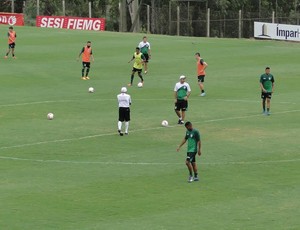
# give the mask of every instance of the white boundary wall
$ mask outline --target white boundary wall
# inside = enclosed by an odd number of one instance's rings
[[[254,38],[269,39],[283,40],[290,41],[296,41],[300,42],[300,25],[277,24],[273,23],[272,23],[254,22]]]

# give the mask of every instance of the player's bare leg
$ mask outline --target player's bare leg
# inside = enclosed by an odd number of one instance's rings
[[[270,100],[271,102],[270,98],[267,98],[267,103],[266,108],[267,106],[267,112],[266,110],[267,115],[270,115]]]
[[[193,175],[192,177],[193,173],[193,168],[191,163],[189,162],[191,161],[186,160],[186,165],[188,169],[189,173],[189,180],[187,181],[192,182],[193,180]]]
[[[129,84],[128,82],[128,86],[132,86],[134,78],[135,73],[136,72],[132,71],[130,82]]]
[[[194,181],[198,181],[199,180],[198,175],[198,170],[197,166],[195,162],[192,162],[192,166],[194,174]]]
[[[178,124],[183,124],[182,119],[183,121],[182,116],[182,115],[179,110],[175,110],[177,117],[178,115],[179,121],[178,119]]]
[[[9,54],[11,50],[10,48],[9,48],[6,53],[5,57],[3,58],[7,59]]]
[[[144,73],[147,74],[148,70],[148,63],[146,61],[144,64]]]
[[[184,122],[185,118],[185,111],[182,111],[181,115],[182,113],[182,122]]]
[[[263,113],[267,112],[266,111],[266,99],[263,99],[262,102]]]
[[[199,87],[201,92],[200,96],[205,96],[204,86],[203,82],[199,82]]]
[[[12,47],[12,57],[15,59],[14,47],[13,49]]]

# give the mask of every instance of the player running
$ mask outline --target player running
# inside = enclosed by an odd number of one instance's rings
[[[10,52],[12,53],[12,57],[15,59],[16,58],[15,55],[15,49],[16,43],[15,45],[16,38],[17,36],[15,31],[14,31],[12,26],[10,26],[9,29],[7,36],[8,34],[8,49],[4,58],[7,59]]]
[[[148,70],[148,63],[150,58],[151,60],[151,51],[150,44],[147,40],[147,38],[148,37],[144,36],[142,41],[139,43],[138,47],[140,48],[141,52],[144,55],[145,59],[144,66],[145,70],[144,68],[144,73],[147,74]]]
[[[182,75],[179,79],[179,82],[176,83],[174,89],[175,109],[175,111],[179,119],[178,122],[178,124],[184,124],[185,114],[185,113],[188,108],[188,99],[191,93],[191,89],[188,83],[186,81],[185,83],[186,77]]]
[[[92,51],[91,45],[91,41],[88,41],[86,45],[87,46],[84,46],[78,56],[77,60],[79,60],[79,59],[82,54],[82,75],[81,79],[84,80],[88,80],[90,79],[88,75],[90,70],[90,65],[91,59],[94,63],[94,57]]]
[[[270,72],[270,67],[266,67],[265,72],[265,73],[261,75],[260,80],[261,96],[262,100],[263,114],[269,116],[270,114],[270,103],[273,91],[274,91],[274,78],[272,74]],[[266,107],[266,103],[267,105],[267,110]]]
[[[130,83],[129,82],[128,86],[132,86],[135,73],[137,72],[139,77],[140,77],[142,85],[144,81],[144,80],[141,73],[142,72],[142,68],[144,61],[145,63],[145,58],[143,54],[140,52],[140,48],[138,47],[136,47],[136,51],[133,55],[132,59],[129,61],[127,62],[129,63],[134,60],[134,63],[132,71]]]
[[[204,79],[206,74],[205,71],[206,67],[207,69],[208,64],[201,58],[200,53],[196,53],[195,56],[195,57],[197,61],[197,72],[198,82],[201,92],[200,96],[205,96],[206,94],[204,88]]]
[[[183,145],[188,141],[187,152],[186,165],[188,169],[189,173],[188,183],[189,182],[197,181],[199,180],[198,175],[198,171],[196,163],[196,154],[198,153],[199,157],[201,154],[201,145],[200,134],[198,130],[193,128],[192,123],[188,121],[188,122],[185,123],[186,130],[187,128],[186,134],[184,138],[180,144],[177,149],[177,153]],[[193,174],[194,172],[194,176],[193,178]]]

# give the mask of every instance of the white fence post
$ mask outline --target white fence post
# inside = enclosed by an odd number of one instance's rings
[[[177,36],[181,35],[180,34],[180,9],[178,5],[177,7]]]
[[[62,0],[62,8],[63,16],[65,16],[65,0]]]
[[[15,10],[14,7],[14,0],[11,0],[11,11],[13,14]]]
[[[37,15],[40,15],[40,7],[39,0],[37,0]]]
[[[272,23],[275,23],[275,12],[273,10],[272,15]]]
[[[150,32],[150,5],[147,5],[147,34],[151,33]]]
[[[238,38],[241,38],[242,36],[242,12],[243,11],[239,10],[239,27]]]
[[[89,7],[89,18],[93,17],[92,16],[92,8],[90,0],[88,5]]]
[[[207,30],[206,37],[210,37],[210,8],[207,8]]]

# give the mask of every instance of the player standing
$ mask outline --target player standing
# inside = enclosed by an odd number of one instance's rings
[[[188,83],[186,81],[185,83],[186,77],[182,75],[179,79],[179,82],[176,83],[174,89],[175,109],[175,111],[179,119],[178,122],[178,124],[184,124],[185,114],[185,112],[188,108],[188,99],[191,93],[191,89]]]
[[[7,36],[8,34],[8,49],[6,54],[4,58],[7,59],[10,52],[12,53],[12,57],[15,59],[16,58],[15,55],[14,50],[15,52],[15,45],[16,47],[15,41],[17,36],[15,31],[14,31],[12,26],[10,26],[9,29]]]
[[[118,132],[120,136],[123,136],[122,127],[122,123],[125,122],[125,135],[128,135],[128,131],[130,118],[130,113],[131,97],[128,93],[127,95],[127,89],[126,87],[122,87],[121,89],[121,93],[117,95],[118,102],[119,108],[119,113],[118,128]]]
[[[91,59],[94,63],[94,57],[92,51],[91,45],[91,41],[88,41],[86,45],[87,46],[84,46],[79,54],[78,59],[79,59],[82,54],[82,80],[89,80],[90,78],[88,76],[90,69],[90,65]]]
[[[142,68],[143,64],[145,61],[144,55],[140,52],[140,48],[138,47],[136,47],[136,51],[133,55],[132,59],[129,61],[127,62],[129,63],[134,60],[134,63],[132,71],[130,83],[129,82],[128,86],[132,86],[135,73],[137,72],[139,77],[140,77],[142,84],[144,81],[144,80],[141,73],[142,72]]]
[[[208,64],[201,58],[200,53],[196,53],[195,56],[195,57],[197,61],[197,72],[198,82],[201,92],[200,96],[205,96],[206,94],[204,88],[204,79],[206,74],[205,71],[206,67],[207,69]]]
[[[263,114],[269,116],[270,114],[270,103],[273,91],[274,91],[274,78],[272,74],[270,72],[270,67],[266,67],[265,72],[265,73],[261,75],[260,80],[261,96],[262,100]]]
[[[200,134],[198,130],[193,128],[192,123],[188,121],[188,122],[185,123],[186,130],[187,128],[186,134],[184,138],[180,144],[177,149],[177,153],[183,145],[188,141],[187,152],[186,165],[188,169],[189,173],[189,175],[188,182],[197,181],[199,180],[198,175],[198,169],[196,163],[196,154],[198,153],[199,157],[201,154],[201,145]],[[193,171],[194,173],[194,179],[193,176]]]
[[[142,54],[144,55],[145,59],[144,65],[145,69],[144,68],[144,73],[147,74],[148,70],[148,63],[150,58],[151,60],[151,49],[150,44],[147,40],[147,38],[148,37],[144,36],[142,41],[140,42],[138,46],[140,49]]]

